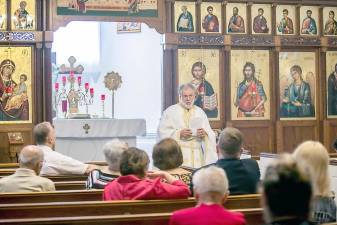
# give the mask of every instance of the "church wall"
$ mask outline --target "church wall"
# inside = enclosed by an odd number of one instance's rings
[[[234,126],[240,128],[246,136],[245,148],[249,148],[256,154],[262,151],[275,153],[292,150],[298,143],[306,139],[312,139],[321,141],[331,150],[330,146],[337,133],[336,116],[328,116],[327,99],[327,78],[331,73],[331,66],[326,64],[335,58],[332,52],[337,50],[337,35],[324,35],[324,28],[328,17],[329,11],[334,10],[337,18],[337,4],[335,0],[316,1],[310,0],[278,0],[274,1],[262,0],[246,1],[242,0],[232,1],[213,0],[205,1],[195,1],[191,0],[179,1],[166,0],[158,1],[157,17],[117,16],[88,16],[84,14],[70,15],[57,15],[56,1],[48,0],[46,1],[27,1],[35,4],[36,25],[28,29],[12,29],[10,20],[7,20],[6,25],[0,32],[0,46],[7,46],[30,45],[33,49],[32,76],[35,80],[34,84],[33,99],[34,105],[31,123],[0,124],[0,161],[7,161],[4,155],[8,144],[7,131],[22,131],[26,143],[32,143],[31,129],[34,124],[44,120],[51,120],[51,82],[49,74],[51,73],[50,50],[53,36],[53,31],[73,20],[110,21],[131,21],[144,22],[164,35],[163,46],[163,109],[177,102],[177,89],[181,73],[179,73],[179,49],[198,49],[202,52],[209,49],[217,51],[219,87],[217,96],[220,100],[217,106],[221,115],[211,122],[214,129],[221,129],[227,126]],[[269,86],[265,114],[258,118],[242,118],[238,120],[234,115],[238,110],[234,107],[234,93],[231,81],[237,76],[238,72],[233,72],[232,68],[236,66],[232,62],[234,50],[243,50],[249,52],[264,50],[269,52],[269,68],[269,72],[264,73],[270,78],[265,81],[261,78],[263,86]],[[285,72],[289,74],[290,64],[281,59],[285,52],[309,53],[315,56],[307,56],[307,62],[301,62],[300,58],[294,63],[299,63],[306,75],[312,73],[306,81],[314,92],[312,96],[314,107],[310,116],[293,118],[282,118],[281,111],[282,94],[284,82],[280,79]],[[192,33],[186,30],[177,31],[177,24],[181,7],[175,7],[175,4],[183,7],[184,3],[194,5],[194,11],[192,15],[194,22],[194,29]],[[204,33],[201,20],[205,17],[205,4],[217,4],[214,8],[219,15],[219,32]],[[253,20],[259,8],[258,4],[268,5],[264,9],[268,22],[269,29],[266,33],[257,34],[254,30]],[[308,9],[312,9],[312,16],[316,18],[317,35],[309,35],[301,34],[302,23]],[[228,25],[235,6],[239,7],[239,16],[243,11],[244,30],[228,32]],[[293,26],[294,34],[283,34],[275,25],[280,23],[283,15],[284,4],[287,6],[288,14],[293,20]],[[12,16],[11,7],[7,5],[7,12],[0,12],[7,14],[7,19]],[[9,37],[11,30],[15,31],[17,35]],[[186,27],[187,21],[181,21]],[[309,67],[311,71],[304,71]]]
[[[290,152],[301,142],[309,139],[318,140],[324,143],[328,149],[332,151],[331,144],[336,137],[336,115],[328,115],[327,88],[327,78],[333,71],[337,58],[333,51],[337,48],[337,33],[329,35],[325,29],[327,25],[329,10],[337,11],[337,3],[333,1],[322,1],[318,2],[310,1],[213,1],[174,1],[169,4],[171,10],[169,21],[170,32],[165,34],[165,61],[171,65],[172,70],[166,73],[170,78],[163,79],[167,85],[166,94],[171,94],[171,98],[164,98],[165,107],[177,102],[178,98],[175,92],[186,71],[180,71],[179,64],[183,57],[179,52],[183,50],[188,54],[196,49],[200,51],[199,58],[191,57],[190,67],[195,61],[201,61],[205,64],[206,68],[212,66],[212,60],[203,56],[210,50],[219,51],[219,57],[220,65],[219,69],[206,74],[204,79],[209,80],[213,88],[219,85],[218,96],[218,109],[221,114],[216,117],[209,116],[212,127],[216,129],[221,129],[227,126],[233,126],[239,128],[245,135],[244,147],[251,150],[254,155],[263,152],[279,153],[284,152]],[[264,103],[264,108],[254,114],[250,113],[248,100],[244,103],[237,98],[240,82],[244,81],[243,70],[245,62],[252,62],[255,67],[255,75],[257,79],[257,89],[263,86],[267,99]],[[286,98],[285,92],[293,81],[290,68],[295,65],[299,65],[302,70],[302,79],[309,85],[311,103],[301,109],[296,115],[284,102]],[[201,23],[207,14],[206,10],[208,6],[213,6],[213,13],[218,16],[219,29],[208,33]],[[254,19],[257,15],[259,9],[263,7],[268,29],[254,27]],[[282,22],[284,8],[292,20],[292,31],[283,31],[276,26]],[[244,22],[241,28],[230,29],[229,25],[233,16],[234,7],[238,8],[238,14]],[[179,16],[183,13],[182,6],[188,7],[193,23],[193,29],[187,25],[188,18],[179,24]],[[308,10],[311,10],[311,16],[316,20],[316,30],[312,34],[305,30],[308,16]],[[212,80],[212,76],[220,77],[219,84]],[[255,101],[259,102],[256,89],[253,93]],[[264,51],[269,52],[268,56],[262,56]],[[267,60],[269,65],[264,64]],[[209,29],[214,28],[210,25]]]

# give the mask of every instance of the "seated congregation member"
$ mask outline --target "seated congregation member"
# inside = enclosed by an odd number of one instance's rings
[[[40,175],[67,175],[71,174],[78,175],[87,174],[98,166],[83,163],[79,161],[55,151],[52,149],[55,144],[55,131],[52,125],[48,122],[43,122],[38,124],[34,127],[33,133],[38,147],[43,151],[44,155],[44,162],[41,170]]]
[[[19,155],[19,167],[14,174],[0,179],[0,192],[36,192],[55,191],[55,187],[53,182],[46,178],[41,177],[38,175],[40,171],[43,161],[44,156],[42,151],[34,145],[29,145],[24,147],[21,151]]]
[[[320,143],[316,141],[306,141],[299,145],[295,150],[293,154],[295,159],[298,163],[306,168],[310,172],[313,191],[314,196],[313,201],[312,214],[312,218],[313,222],[320,224],[321,223],[330,223],[336,221],[336,204],[334,198],[334,194],[331,190],[330,177],[328,169],[329,163],[329,157],[327,149]]]
[[[154,146],[152,155],[153,161],[153,165],[157,168],[163,171],[165,171],[169,173],[173,176],[181,180],[188,185],[190,185],[191,181],[191,172],[179,167],[182,165],[183,161],[183,157],[181,149],[179,145],[174,139],[170,138],[165,138],[159,142]]]
[[[225,170],[229,181],[229,191],[231,195],[244,194],[252,194],[256,192],[257,185],[260,179],[260,171],[257,162],[253,159],[240,159],[240,154],[243,140],[243,136],[241,132],[237,129],[232,127],[228,127],[223,130],[220,134],[217,146],[217,150],[219,159],[216,163],[210,165],[215,165]]]
[[[223,208],[223,203],[225,202],[228,195],[228,181],[225,172],[220,168],[213,166],[200,169],[194,174],[193,179],[194,193],[197,203],[196,207],[175,211],[171,217],[169,225],[241,225],[245,224],[245,220],[243,214],[229,211]]]
[[[95,188],[98,189],[104,189],[107,183],[111,182],[114,179],[120,176],[119,165],[120,167],[120,161],[121,155],[124,150],[127,150],[128,146],[127,143],[121,141],[117,139],[108,142],[103,146],[103,150],[105,157],[105,159],[108,165],[107,168],[99,169],[95,169],[91,171],[88,177],[86,184],[86,188],[89,189]]]
[[[312,189],[309,174],[305,173],[300,168],[293,158],[288,154],[282,156],[273,163],[267,167],[264,179],[263,179],[261,187],[262,195],[262,206],[264,209],[264,218],[266,223],[272,225],[304,225],[315,224],[309,221],[310,211],[310,203],[312,195]]]
[[[190,194],[190,192],[187,185],[178,179],[175,178],[167,172],[163,171],[148,172],[147,170],[149,165],[149,158],[145,151],[135,148],[130,148],[122,153],[120,164],[120,172],[122,176],[115,179],[104,187],[103,200],[135,200],[139,199],[143,200],[154,199],[170,199],[187,198]],[[165,179],[167,183],[161,181],[161,179]]]
[[[333,147],[336,152],[337,152],[337,138],[336,138],[333,144]]]

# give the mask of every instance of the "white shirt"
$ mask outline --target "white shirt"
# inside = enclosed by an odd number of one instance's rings
[[[89,165],[72,158],[59,153],[54,151],[54,150],[49,147],[45,145],[39,145],[36,147],[38,147],[43,151],[44,155],[44,162],[41,170],[40,175],[67,175],[71,174],[78,175],[83,175],[87,169]]]

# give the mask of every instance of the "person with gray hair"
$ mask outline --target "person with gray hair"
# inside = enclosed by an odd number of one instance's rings
[[[192,84],[188,83],[180,86],[179,91],[179,103],[171,106],[164,111],[159,124],[158,131],[158,141],[167,138],[172,138],[176,140],[181,147],[183,155],[183,165],[195,168],[198,168],[204,165],[215,162],[217,160],[216,151],[216,142],[215,135],[210,126],[207,116],[203,110],[194,104],[196,97],[196,89]]]
[[[196,207],[175,211],[171,216],[169,224],[172,225],[188,225],[192,224],[197,225],[242,225],[246,223],[242,213],[234,213],[222,207],[227,198],[229,193],[228,190],[228,182],[226,174],[223,169],[214,166],[210,166],[199,170],[193,176],[194,193],[197,203]]]
[[[128,149],[128,144],[119,140],[120,139],[112,139],[114,140],[108,142],[103,146],[103,150],[105,157],[105,159],[108,165],[107,168],[100,169],[96,169],[90,172],[86,184],[86,188],[89,189],[104,189],[105,186],[114,179],[120,176],[120,159],[123,152]]]
[[[223,169],[226,173],[229,181],[229,188],[230,194],[234,195],[241,194],[251,194],[256,193],[257,185],[260,179],[260,171],[257,162],[254,160],[249,158],[247,159],[240,159],[241,151],[243,140],[243,136],[241,132],[237,129],[232,127],[226,127],[220,134],[217,146],[217,151],[219,159],[216,163],[212,164]]]
[[[19,155],[19,167],[14,174],[0,179],[0,193],[7,192],[34,192],[55,191],[55,187],[53,182],[47,178],[41,177],[38,175],[41,169],[43,161],[44,156],[42,151],[34,145],[29,145],[24,147],[21,151]]]

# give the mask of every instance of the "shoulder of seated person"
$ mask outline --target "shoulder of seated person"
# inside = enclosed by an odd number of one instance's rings
[[[163,170],[171,174],[188,174],[192,173],[182,168],[179,167],[177,168],[172,169],[168,170]]]

